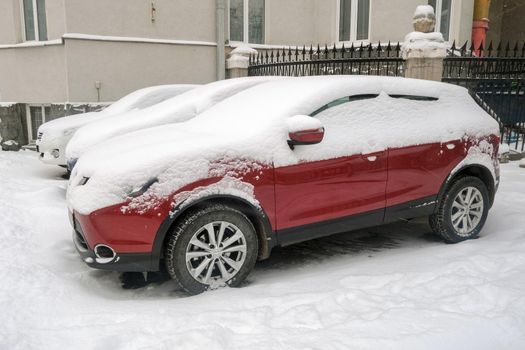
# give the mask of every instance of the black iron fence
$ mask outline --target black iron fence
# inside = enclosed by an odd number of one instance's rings
[[[457,48],[454,43],[444,61],[443,81],[467,87],[478,103],[482,107],[499,122],[502,136],[502,142],[507,143],[520,151],[525,151],[525,43],[511,45],[507,43],[494,46],[492,42],[485,47],[481,44],[478,48],[466,44]]]
[[[453,42],[444,61],[442,81],[467,87],[478,103],[499,122],[502,134],[502,142],[508,143],[521,151],[525,151],[525,42],[519,44],[501,43],[495,46],[490,42],[485,48],[482,44],[477,48],[466,43],[458,48]],[[346,47],[344,45],[338,46],[310,47],[262,50],[257,55],[250,57],[248,73],[251,76],[301,76],[324,75],[361,75],[404,76],[404,60],[401,56],[401,43],[389,44],[371,44]]]
[[[404,65],[401,56],[401,47],[399,43],[389,44],[363,45],[346,47],[343,45],[339,46],[309,47],[268,50],[262,51],[251,57],[248,72],[249,76],[302,76],[325,75],[367,75],[404,76]]]

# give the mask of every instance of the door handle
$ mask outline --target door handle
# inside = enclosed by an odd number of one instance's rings
[[[377,160],[377,156],[367,156],[366,159],[371,162],[373,162]]]

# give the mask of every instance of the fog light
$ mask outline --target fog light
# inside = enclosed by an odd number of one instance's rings
[[[51,155],[55,158],[59,158],[60,154],[59,150],[58,149],[54,149],[51,153]]]

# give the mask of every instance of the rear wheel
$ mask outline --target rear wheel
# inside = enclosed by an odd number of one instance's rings
[[[197,210],[184,218],[175,228],[168,239],[165,251],[166,265],[169,273],[180,285],[183,289],[192,294],[197,294],[211,288],[211,289],[226,285],[234,287],[239,286],[252,270],[257,257],[258,243],[255,230],[249,219],[241,212],[223,205],[213,205],[206,208]]]
[[[438,204],[438,208],[436,213],[430,216],[430,225],[434,232],[439,235],[448,243],[456,243],[465,240],[475,238],[478,236],[485,223],[488,214],[489,206],[489,194],[486,185],[477,177],[466,176],[458,179],[451,184],[443,197]]]

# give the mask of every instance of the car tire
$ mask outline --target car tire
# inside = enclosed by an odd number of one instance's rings
[[[485,223],[490,205],[489,200],[489,193],[486,185],[478,177],[466,176],[458,179],[451,183],[443,196],[439,202],[436,212],[429,217],[429,222],[432,229],[436,234],[440,236],[448,243],[455,243],[470,239],[477,238]]]
[[[258,241],[255,229],[250,220],[242,212],[224,205],[216,204],[205,208],[192,211],[181,220],[170,233],[165,248],[165,261],[166,267],[171,277],[176,280],[182,289],[191,294],[198,294],[210,289],[225,286],[238,287],[244,281],[255,265],[258,251]]]

